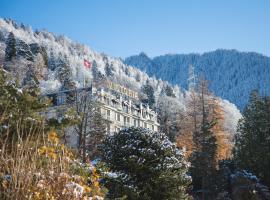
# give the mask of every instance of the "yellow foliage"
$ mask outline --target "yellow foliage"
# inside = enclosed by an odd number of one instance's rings
[[[59,145],[59,139],[55,130],[54,129],[50,131],[48,135],[48,141],[52,143],[57,145],[58,143]]]
[[[91,166],[86,167],[78,162],[75,156],[65,145],[61,144],[59,139],[55,130],[48,132],[48,136],[45,142],[37,148],[31,148],[33,152],[29,152],[29,160],[25,161],[29,165],[31,170],[27,172],[25,179],[32,179],[22,189],[26,199],[41,200],[43,199],[58,200],[89,199],[91,197],[100,196],[104,196],[99,184],[99,175],[95,167]],[[1,182],[1,179],[0,180],[0,193],[8,193],[13,190],[10,186],[10,182],[5,180]],[[74,166],[80,169],[77,171],[83,171],[84,176],[76,174],[76,169],[74,172]],[[6,173],[6,171],[2,171],[1,164],[0,165],[0,178],[1,178],[1,174]],[[27,166],[19,166],[23,169],[15,169],[18,171],[22,171]],[[13,176],[12,172],[7,173]],[[26,156],[20,155],[24,158]]]

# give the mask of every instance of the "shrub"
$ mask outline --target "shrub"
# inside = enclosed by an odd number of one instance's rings
[[[182,151],[178,149],[174,143],[170,142],[168,138],[165,134],[157,132],[153,132],[147,129],[137,128],[131,127],[133,128],[126,129],[106,138],[101,148],[102,152],[102,160],[107,164],[111,171],[112,172],[107,173],[106,185],[109,190],[108,197],[113,199],[123,197],[130,199],[189,199],[186,190],[191,181],[190,177],[186,175],[189,164],[184,160],[184,156]]]

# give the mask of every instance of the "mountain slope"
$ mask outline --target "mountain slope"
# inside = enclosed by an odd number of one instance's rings
[[[57,36],[47,31],[34,31],[23,24],[19,24],[9,19],[0,19],[0,68],[2,64],[13,76],[15,80],[19,82],[22,87],[27,84],[39,86],[42,93],[48,93],[55,92],[62,90],[78,88],[90,85],[95,80],[100,82],[101,84],[109,80],[124,86],[138,92],[142,96],[146,85],[151,86],[152,96],[155,100],[155,105],[152,107],[157,107],[157,102],[164,97],[166,89],[172,90],[174,103],[169,109],[176,110],[185,110],[187,100],[188,92],[178,87],[180,86],[169,84],[168,82],[157,79],[134,67],[124,64],[121,59],[114,58],[104,54],[97,53],[85,45],[75,42],[64,36]],[[240,112],[235,105],[226,100],[219,99],[222,106],[225,111],[226,127],[234,135],[237,122],[241,116]],[[92,63],[91,70],[84,67],[84,58]]]
[[[241,109],[243,109],[247,102],[251,90],[258,89],[261,94],[265,95],[270,94],[270,58],[256,53],[246,53],[233,50],[224,50],[220,49],[212,52],[201,54],[171,54],[155,57],[152,59],[148,58],[146,54],[142,53],[136,56],[132,56],[125,59],[125,63],[139,68],[139,69],[144,70],[150,75],[168,81],[173,84],[178,84],[187,89],[188,70],[188,66],[193,63],[196,75],[204,74],[210,82],[210,88],[216,95],[229,100],[235,104]]]

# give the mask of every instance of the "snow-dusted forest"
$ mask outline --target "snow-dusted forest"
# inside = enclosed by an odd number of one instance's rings
[[[95,76],[98,78],[106,77],[106,78],[136,91],[141,91],[143,86],[148,82],[154,89],[155,102],[158,103],[162,90],[168,86],[172,88],[177,99],[170,109],[186,109],[186,99],[189,95],[188,91],[178,85],[172,85],[165,81],[150,76],[146,73],[132,66],[127,65],[119,58],[115,58],[105,54],[96,52],[87,46],[73,41],[65,36],[57,36],[47,31],[32,30],[29,26],[23,24],[19,24],[12,20],[4,19],[0,19],[0,42],[1,48],[0,61],[4,62],[5,42],[10,32],[14,33],[17,43],[20,41],[16,48],[21,49],[22,55],[17,56],[15,63],[10,62],[10,64],[22,82],[25,77],[28,70],[33,71],[38,74],[39,80],[39,84],[42,93],[48,93],[60,90],[65,87],[64,82],[68,80],[69,87],[83,87],[83,84],[90,85],[93,80],[93,70],[85,69],[83,61],[86,59],[93,63],[93,67],[96,67]],[[226,129],[229,129],[233,135],[236,130],[236,125],[241,116],[240,112],[235,105],[224,99],[219,98],[225,112]],[[29,70],[29,63],[33,66]],[[27,56],[33,59],[26,59]]]
[[[201,54],[197,54],[193,53],[189,54],[173,54],[163,55],[152,58],[150,58],[144,53],[126,58],[125,63],[135,66],[142,70],[147,72],[149,75],[158,77],[173,84],[178,84],[187,89],[188,67],[191,63],[194,67],[197,78],[202,74],[206,75],[206,79],[210,80],[210,88],[215,94],[237,105],[237,107],[242,111],[248,101],[249,93],[256,88],[262,95],[269,95],[270,89],[269,87],[270,83],[269,75],[270,71],[269,64],[270,66],[270,58],[261,54],[253,52],[242,52],[235,50],[218,49],[218,50]]]

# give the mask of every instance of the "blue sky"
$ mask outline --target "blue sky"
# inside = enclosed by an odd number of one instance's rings
[[[95,50],[109,54],[118,57],[124,57],[136,54],[143,51],[152,57],[168,53],[200,53],[214,50],[219,48],[230,49],[237,49],[241,51],[255,51],[270,56],[270,0],[0,0],[0,17],[8,17],[32,26],[33,29],[45,29],[58,34],[64,34],[76,41],[84,43],[88,45]]]

